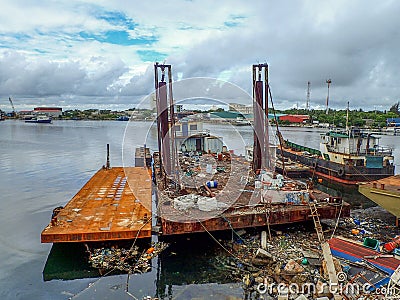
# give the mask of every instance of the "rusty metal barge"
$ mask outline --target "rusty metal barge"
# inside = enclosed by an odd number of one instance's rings
[[[65,207],[54,212],[50,223],[41,233],[41,243],[83,242],[95,242],[114,241],[141,238],[151,238],[151,232],[151,199],[152,189],[151,176],[148,169],[140,167],[116,167],[110,168],[106,167],[99,170],[68,203]]]
[[[174,101],[172,95],[171,65],[161,65],[156,63],[154,67],[155,72],[157,115],[158,149],[151,157],[147,148],[137,150],[135,162],[143,165],[134,167],[110,167],[109,162],[92,177],[64,208],[60,208],[54,211],[50,224],[42,231],[41,238],[42,243],[91,242],[118,241],[151,238],[152,233],[166,236],[266,226],[307,221],[312,220],[316,217],[333,219],[350,216],[350,205],[338,197],[334,197],[313,188],[311,183],[305,184],[272,172],[275,158],[275,147],[269,144],[268,129],[268,66],[264,64],[253,66],[254,106],[254,149],[253,161],[249,162],[242,156],[238,156],[228,150],[220,138],[213,136],[208,133],[197,133],[191,136],[176,138],[176,128],[180,123],[175,117]],[[152,217],[157,214],[156,226],[152,226]],[[152,201],[152,193],[155,187],[156,200]],[[161,80],[157,79],[161,70]],[[151,178],[155,183],[154,187]]]
[[[175,117],[174,101],[172,93],[171,65],[160,65],[156,63],[154,67],[157,111],[158,146],[159,150],[153,157],[157,199],[156,207],[157,213],[157,230],[160,235],[167,236],[200,232],[208,232],[284,224],[313,220],[313,215],[331,219],[349,216],[351,206],[340,198],[336,198],[320,191],[313,190],[311,185],[292,180],[272,172],[275,158],[275,147],[270,145],[268,123],[268,64],[253,65],[254,155],[250,163],[244,157],[235,155],[222,146],[211,149],[203,147],[210,135],[195,135],[184,138],[180,137],[180,147],[176,146],[176,129],[182,121]],[[161,80],[158,79],[161,71]]]

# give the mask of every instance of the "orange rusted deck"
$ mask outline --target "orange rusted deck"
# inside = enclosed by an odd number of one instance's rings
[[[366,183],[359,184],[359,192],[368,198],[394,215],[397,219],[397,226],[398,224],[398,220],[400,217],[400,175],[397,175]]]
[[[41,243],[80,242],[118,240],[151,237],[151,215],[152,184],[148,169],[140,167],[115,167],[108,170],[104,169],[99,170],[55,217],[51,221],[41,234]]]

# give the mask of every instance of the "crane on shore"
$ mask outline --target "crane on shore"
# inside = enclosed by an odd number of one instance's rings
[[[13,103],[11,97],[9,97],[9,101],[11,105],[12,109],[12,117],[15,117],[13,118],[17,117],[17,114]]]

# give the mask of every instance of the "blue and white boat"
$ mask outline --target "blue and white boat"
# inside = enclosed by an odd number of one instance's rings
[[[28,123],[51,123],[52,121],[51,117],[50,117],[46,115],[38,115],[30,119],[26,119],[25,122]]]

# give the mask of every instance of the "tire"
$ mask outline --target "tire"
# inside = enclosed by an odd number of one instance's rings
[[[337,173],[338,173],[339,178],[340,177],[343,177],[345,175],[345,171],[344,168],[340,168]]]

